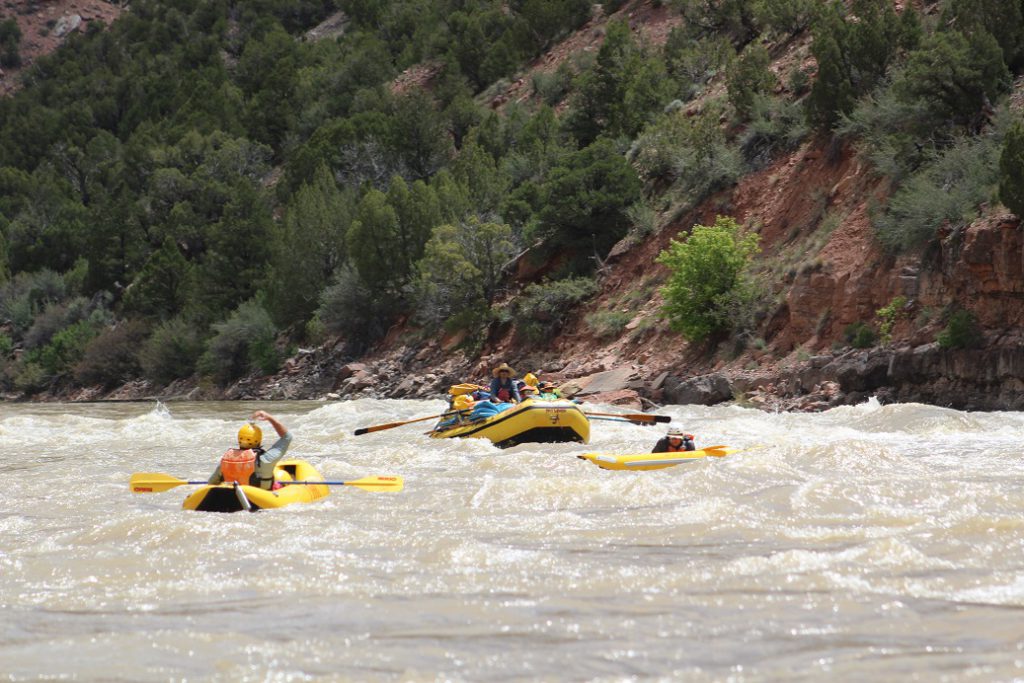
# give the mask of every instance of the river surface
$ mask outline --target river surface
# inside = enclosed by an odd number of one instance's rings
[[[0,461],[8,482],[0,506],[0,680],[211,681],[400,680],[912,680],[1008,680],[1024,677],[1024,413],[966,413],[919,405],[843,407],[821,414],[769,414],[737,407],[664,409],[704,445],[726,444],[748,450],[656,472],[607,472],[573,456],[586,451],[633,452],[648,450],[664,429],[595,420],[591,444],[527,445],[503,451],[482,440],[431,440],[422,434],[428,422],[354,438],[354,428],[437,413],[442,402],[363,400],[343,403],[0,405]],[[398,473],[407,487],[399,494],[337,488],[322,501],[254,514],[196,513],[180,509],[189,487],[133,496],[127,488],[131,472],[156,471],[188,479],[206,478],[250,411],[258,407],[276,414],[295,435],[290,455],[307,459],[330,480]]]

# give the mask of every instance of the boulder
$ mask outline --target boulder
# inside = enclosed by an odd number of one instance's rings
[[[682,404],[714,405],[733,399],[732,387],[727,377],[722,373],[712,373],[685,380],[671,375],[666,378],[663,385],[664,398],[667,403]]]
[[[366,372],[367,366],[363,363],[349,363],[341,367],[337,375],[337,381],[341,382],[360,372]]]
[[[57,20],[52,32],[55,37],[61,37],[79,28],[82,22],[82,17],[76,13],[72,15],[66,15]]]

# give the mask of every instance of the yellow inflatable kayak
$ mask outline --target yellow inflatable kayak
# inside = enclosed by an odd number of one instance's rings
[[[553,400],[527,399],[514,407],[487,418],[474,421],[464,417],[450,418],[439,423],[430,434],[431,438],[488,438],[501,449],[523,443],[588,442],[590,433],[590,421],[574,402],[563,400]]]
[[[662,453],[622,454],[589,453],[577,456],[581,459],[586,460],[604,469],[613,470],[650,470],[666,468],[707,457],[723,457],[739,450],[721,446],[712,446],[700,450],[681,452]]]
[[[283,507],[291,504],[313,502],[329,495],[329,485],[295,485],[281,487],[275,491],[269,491],[258,487],[248,486],[238,487],[254,509],[267,509]],[[187,497],[182,506],[187,510],[222,512],[236,512],[244,509],[241,497],[233,484],[204,485]],[[294,481],[323,481],[323,477],[307,462],[299,460],[282,460],[275,467],[275,481],[281,482]]]

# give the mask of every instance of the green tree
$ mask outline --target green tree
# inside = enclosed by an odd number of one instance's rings
[[[682,241],[672,240],[670,246],[659,255],[657,261],[666,266],[670,272],[668,284],[661,290],[666,301],[661,311],[668,319],[673,330],[681,333],[689,340],[699,342],[717,333],[731,329],[733,322],[730,315],[737,300],[750,296],[749,285],[745,280],[745,268],[753,256],[759,251],[757,234],[742,235],[738,225],[733,218],[718,216],[713,226],[695,225],[689,236]]]
[[[1024,217],[1024,124],[1018,119],[1008,130],[1005,137],[999,163],[999,197],[1003,204],[1019,217]]]
[[[185,305],[189,295],[190,273],[191,267],[176,243],[168,236],[160,248],[152,253],[125,293],[123,307],[127,311],[159,319],[167,319],[179,313]]]
[[[568,156],[563,165],[553,168],[541,190],[543,199],[540,217],[542,223],[557,243],[577,249],[592,248],[600,258],[628,231],[628,222],[623,211],[640,198],[641,184],[634,169],[616,150],[612,142],[603,138],[587,147]]]
[[[516,252],[511,229],[507,224],[480,221],[476,216],[464,223],[438,225],[433,231],[418,266],[417,293],[417,317],[426,322],[436,324],[462,312],[477,312],[490,306],[502,281],[501,269]]]
[[[671,82],[666,78],[663,61],[650,57],[637,46],[626,23],[614,21],[608,23],[605,39],[597,55],[594,67],[579,78],[578,87],[567,122],[568,129],[582,145],[590,144],[602,133],[632,137],[640,130],[653,110],[664,105],[672,95]]]
[[[980,30],[987,32],[995,38],[1002,50],[1004,62],[1009,66],[1018,65],[1024,43],[1024,16],[1020,0],[951,0],[944,9],[942,20],[943,25],[955,26],[957,30],[968,33]]]
[[[21,60],[19,46],[22,34],[18,25],[15,19],[11,18],[0,21],[0,66],[7,67],[15,67],[20,66]]]
[[[743,120],[750,120],[756,100],[770,91],[776,80],[770,69],[771,58],[766,49],[759,45],[751,45],[727,68],[726,81],[729,101]]]
[[[271,273],[268,289],[268,306],[278,324],[284,327],[305,322],[310,319],[318,307],[320,293],[327,285],[336,269],[343,263],[346,255],[345,236],[351,224],[354,207],[354,196],[352,192],[338,188],[330,171],[322,164],[317,170],[311,183],[302,185],[289,204],[283,220],[276,226],[271,257]]]
[[[399,254],[399,225],[397,212],[389,205],[386,194],[371,188],[361,199],[347,234],[346,241],[351,260],[359,276],[365,283],[374,285],[379,292],[397,293],[409,273],[402,271],[402,258]]]
[[[977,113],[1009,85],[1010,78],[1002,58],[1002,53],[996,40],[986,32],[979,32],[966,36],[958,31],[936,33],[924,39],[920,48],[909,55],[907,65],[899,80],[893,86],[901,96],[908,100],[920,102],[930,116],[932,125],[964,125],[973,123]]]

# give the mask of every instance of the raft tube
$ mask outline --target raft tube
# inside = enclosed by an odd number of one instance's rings
[[[430,434],[431,438],[488,438],[500,449],[524,443],[589,442],[590,421],[576,404],[565,400],[553,400],[527,399],[514,407],[491,417],[476,421],[467,421],[454,425],[446,424],[452,417],[447,414]]]
[[[274,491],[269,491],[255,486],[239,486],[254,510],[280,508],[295,503],[306,503],[316,501],[329,495],[330,488],[325,485],[286,485]],[[218,512],[237,512],[244,508],[232,482],[223,484],[203,486],[187,497],[183,504],[183,509],[190,510]],[[323,481],[323,477],[307,462],[299,460],[282,460],[274,468],[275,481],[283,483],[290,481]]]
[[[580,455],[580,459],[586,460],[604,469],[611,470],[651,470],[667,468],[707,457],[722,457],[739,450],[720,446],[692,451],[664,453],[623,454],[591,453]]]

